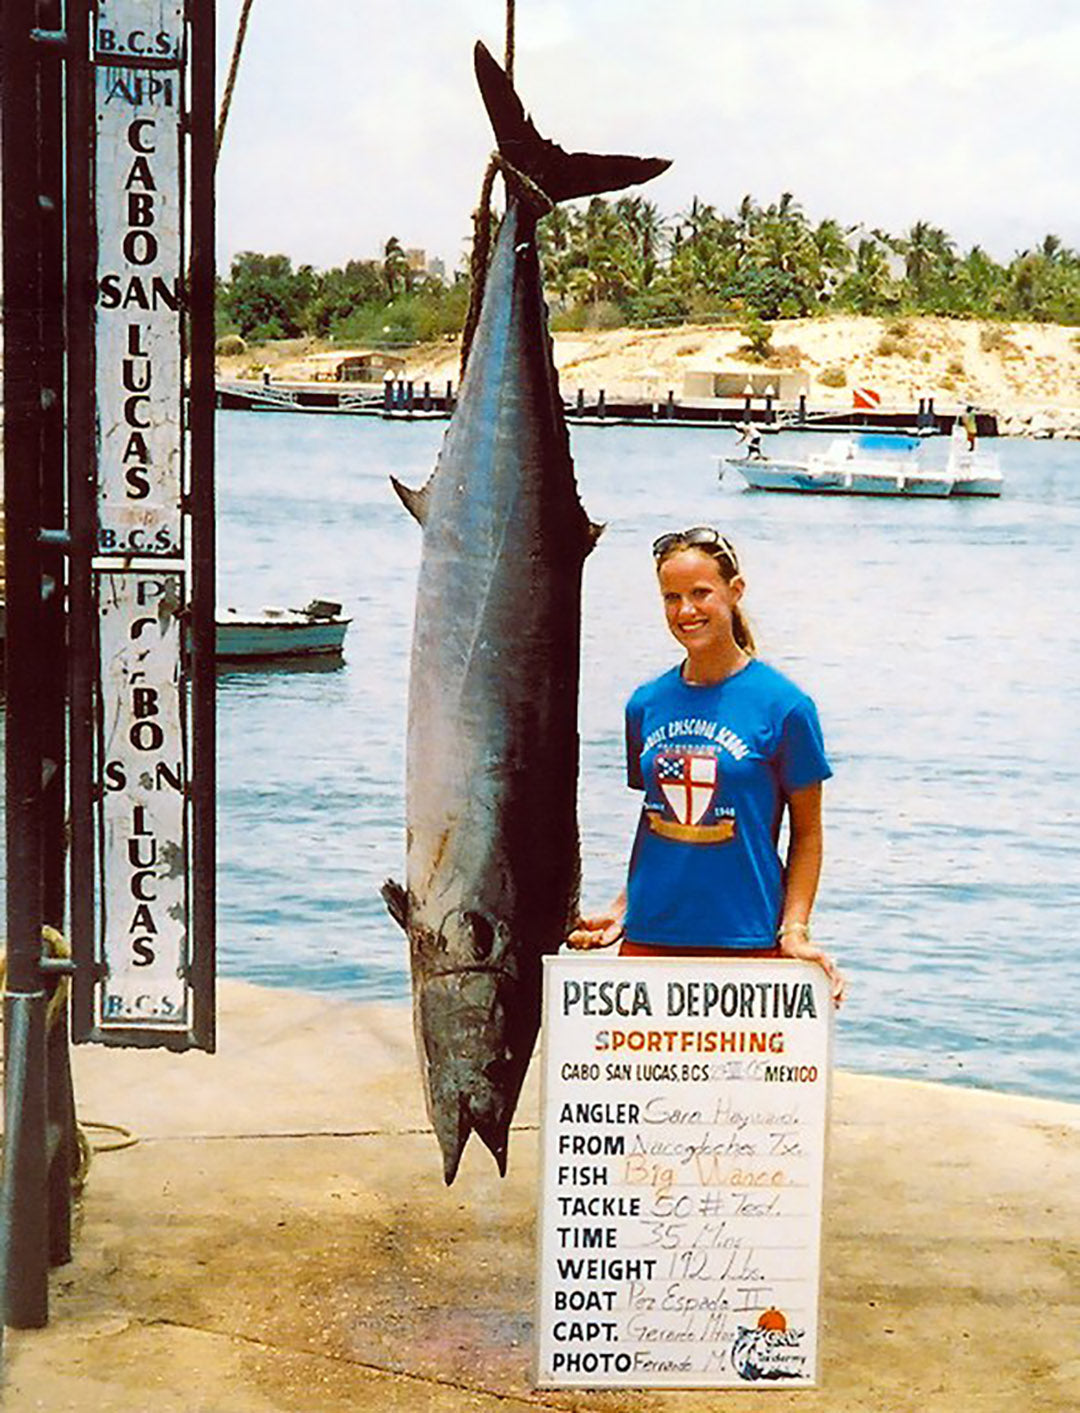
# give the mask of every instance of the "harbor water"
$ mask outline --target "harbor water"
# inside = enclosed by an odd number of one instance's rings
[[[747,493],[733,474],[718,482],[718,456],[736,454],[733,432],[660,426],[571,429],[582,501],[606,529],[585,568],[580,787],[584,907],[601,905],[620,888],[640,800],[625,786],[621,710],[633,686],[677,660],[662,619],[649,548],[656,533],[708,521],[720,525],[739,546],[748,586],[745,602],[763,656],[793,677],[817,699],[835,775],[826,787],[826,859],[814,930],[848,975],[849,997],[837,1022],[836,1063],[855,1070],[1080,1100],[1080,962],[1076,938],[1080,894],[1080,443],[997,441],[1006,489],[1000,500],[905,500]],[[219,679],[219,966],[222,974],[361,1000],[408,996],[407,945],[378,896],[383,878],[404,876],[404,747],[409,649],[421,533],[390,489],[389,474],[418,486],[432,469],[446,423],[232,412],[218,413],[218,595],[221,606],[301,605],[314,597],[340,600],[353,620],[340,667],[222,670]],[[766,450],[793,456],[822,445],[813,435],[778,434]]]

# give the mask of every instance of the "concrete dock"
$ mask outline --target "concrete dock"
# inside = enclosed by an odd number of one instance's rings
[[[221,985],[217,1056],[78,1048],[74,1062],[79,1115],[97,1152],[80,1205],[75,1260],[53,1273],[47,1329],[6,1332],[3,1408],[21,1413],[339,1413],[346,1409],[399,1413],[507,1413],[514,1409],[703,1413],[729,1401],[743,1413],[796,1408],[805,1413],[1073,1413],[1080,1401],[1080,1106],[941,1086],[838,1074],[834,1094],[825,1222],[823,1382],[813,1391],[537,1391],[530,1385],[537,1153],[537,1094],[534,1074],[518,1111],[506,1180],[474,1139],[454,1187],[444,1188],[438,1151],[423,1112],[407,1006],[353,1004],[232,982]]]

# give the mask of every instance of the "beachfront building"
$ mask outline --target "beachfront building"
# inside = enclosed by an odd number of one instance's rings
[[[735,400],[749,397],[755,400],[771,398],[780,403],[794,403],[809,391],[810,377],[805,369],[766,369],[727,368],[707,370],[689,370],[683,377],[683,396],[688,399],[718,399]]]
[[[318,382],[352,382],[369,383],[381,385],[389,375],[394,378],[403,377],[406,367],[406,360],[402,356],[381,350],[353,350],[345,353],[339,352],[311,355],[304,360],[304,366],[312,380]]]

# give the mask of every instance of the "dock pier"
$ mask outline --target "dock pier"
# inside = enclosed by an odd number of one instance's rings
[[[566,420],[572,425],[635,426],[639,425],[690,426],[735,430],[748,424],[760,431],[824,432],[837,433],[860,430],[950,433],[963,408],[936,409],[933,398],[921,398],[914,407],[843,408],[810,406],[804,393],[793,403],[781,403],[774,399],[678,398],[670,388],[662,399],[611,397],[604,388],[593,391],[578,388],[563,398]],[[455,404],[455,388],[450,380],[440,391],[428,380],[398,379],[377,386],[361,384],[218,382],[215,401],[218,409],[267,412],[330,413],[379,417],[389,420],[448,419]],[[976,412],[977,435],[982,439],[998,436],[996,412]]]

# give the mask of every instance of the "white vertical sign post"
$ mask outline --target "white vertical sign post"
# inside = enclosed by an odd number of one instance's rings
[[[98,552],[105,554],[178,557],[183,553],[182,477],[183,297],[184,224],[181,150],[183,6],[175,0],[100,0],[96,36],[96,154],[98,238],[98,288],[96,352],[99,435],[98,492]],[[161,67],[135,67],[153,60]]]
[[[108,973],[99,991],[98,1026],[187,1028],[191,1020],[186,980],[189,861],[184,718],[181,682],[183,575],[164,571],[140,571],[97,575],[102,680],[111,688],[102,724],[103,791],[101,801],[102,936],[107,950]]]
[[[537,1384],[549,1387],[807,1387],[817,1383],[822,1202],[833,1008],[825,975],[814,965],[787,961],[545,958],[539,1255]]]
[[[97,737],[95,757],[95,943],[92,996],[79,1013],[87,1018],[79,1038],[138,1045],[212,1046],[212,969],[200,962],[200,938],[192,924],[194,825],[193,797],[201,758],[208,773],[213,759],[190,742],[192,672],[193,508],[185,381],[191,326],[187,272],[191,261],[191,77],[188,72],[189,15],[183,0],[97,0],[93,35],[96,288],[94,347],[97,443],[96,520],[91,571],[97,618]],[[202,1003],[196,1001],[196,972],[202,976]]]

